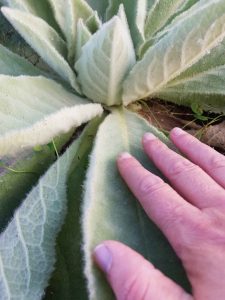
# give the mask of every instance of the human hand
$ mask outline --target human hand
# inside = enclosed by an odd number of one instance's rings
[[[171,150],[158,139],[151,134],[145,134],[143,141],[143,147],[148,156],[168,179],[173,189],[161,179],[143,168],[137,160],[128,154],[122,154],[117,161],[118,167],[121,175],[131,190],[138,199],[148,215],[162,231],[169,241],[178,256],[182,262],[192,286],[192,296],[188,294],[174,282],[164,275],[140,255],[121,243],[113,241],[105,241],[94,250],[94,260],[106,274],[108,280],[118,300],[225,300],[225,286],[224,282],[225,274],[225,157],[180,129],[176,128],[171,131],[170,138],[177,147],[188,159],[183,157]]]

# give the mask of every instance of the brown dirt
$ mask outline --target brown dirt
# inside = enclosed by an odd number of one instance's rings
[[[175,127],[179,127],[185,130],[191,134],[199,138],[203,142],[215,148],[222,153],[225,154],[225,115],[210,114],[204,112],[202,115],[204,120],[200,120],[203,118],[200,116],[196,116],[194,112],[189,108],[182,106],[180,106],[163,101],[154,99],[146,102],[139,102],[133,105],[131,109],[136,111],[147,120],[147,121],[161,130],[167,135],[171,129]]]

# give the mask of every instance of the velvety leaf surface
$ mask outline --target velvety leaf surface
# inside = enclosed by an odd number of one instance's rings
[[[173,0],[169,1],[159,0],[160,1],[155,1],[154,5],[153,5],[148,13],[147,18],[145,24],[145,36],[147,40],[151,37],[164,27],[171,18],[179,12],[185,10],[190,6],[194,4],[192,3],[197,1],[195,0]]]
[[[50,6],[48,1],[44,0],[6,0],[5,3],[7,5],[12,8],[18,9],[32,14],[42,18],[46,21],[52,26],[55,27],[56,23],[53,16]]]
[[[25,300],[34,299],[41,299],[54,265],[55,261],[55,239],[64,219],[66,213],[67,201],[66,182],[71,163],[73,159],[77,146],[75,142],[68,151],[60,158],[55,163],[39,181],[38,185],[29,193],[23,203],[15,213],[13,218],[5,230],[0,237],[0,294],[2,298],[6,300],[13,299]]]
[[[29,62],[25,59],[18,55],[12,52],[6,48],[4,46],[0,45],[0,70],[1,74],[14,76],[18,76],[22,74],[24,75],[37,76],[41,74],[41,71],[39,70]]]
[[[51,143],[50,145],[43,146],[37,151],[33,150],[25,151],[21,153],[14,158],[10,157],[1,158],[0,162],[2,163],[0,170],[0,233],[2,231],[12,217],[15,210],[31,189],[37,182],[39,178],[48,168],[56,159],[56,155],[54,147],[50,147]],[[54,141],[57,151],[60,152],[65,144],[67,143],[71,136],[73,132],[69,132],[69,133],[56,138]]]
[[[78,19],[81,18],[85,21],[93,15],[93,11],[89,5],[83,0],[61,0],[57,1],[53,0],[50,0],[54,13],[56,19],[61,29],[65,36],[67,41],[68,53],[68,59],[73,63],[75,55],[75,48],[74,46],[76,42],[76,32]]]
[[[144,25],[147,11],[147,7],[148,5],[147,0],[109,0],[109,5],[106,12],[106,18],[109,19],[116,15],[118,11],[120,5],[122,4],[124,5],[131,33],[135,47],[136,47],[141,43],[143,42],[144,38]]]
[[[26,41],[43,59],[49,66],[65,80],[70,83],[75,90],[79,92],[79,87],[77,83],[75,73],[74,73],[65,59],[67,55],[67,50],[65,42],[63,40],[54,29],[50,26],[44,20],[33,15],[29,13],[24,12],[14,9],[3,7],[2,10],[3,14]]]
[[[201,103],[205,109],[216,111],[224,111],[224,94],[225,72],[224,70],[225,58],[223,54],[225,47],[224,41],[225,35],[225,2],[222,0],[216,1],[200,1],[189,10],[183,14],[183,17],[179,16],[167,30],[167,34],[147,51],[143,59],[137,63],[126,79],[124,85],[124,93],[123,98],[125,105],[135,100],[148,97],[157,97],[176,102],[189,105],[193,102]]]
[[[82,54],[75,67],[78,73],[78,78],[81,84],[83,93],[88,97],[96,102],[100,102],[109,105],[121,104],[122,98],[122,83],[123,79],[135,62],[135,54],[128,30],[123,21],[119,17],[115,16],[113,19],[103,25],[97,33],[92,36],[82,49]]]
[[[71,166],[70,174],[68,180],[68,212],[64,224],[57,240],[57,258],[56,267],[45,295],[44,300],[83,300],[87,299],[86,283],[83,272],[83,258],[81,252],[81,236],[80,223],[83,187],[88,161],[88,156],[92,148],[92,144],[99,124],[102,120],[101,118],[96,118],[88,124],[81,136],[79,138],[79,146]]]
[[[82,47],[87,43],[91,36],[91,34],[87,27],[84,23],[82,19],[79,19],[77,23],[77,32],[76,43],[75,58],[75,62],[80,58],[82,51]]]
[[[0,156],[8,155],[12,155],[24,149],[40,145],[47,144],[51,139],[60,134],[68,132],[73,128],[77,127],[95,117],[101,114],[103,110],[100,104],[86,104],[88,101],[68,92],[60,85],[49,79],[42,77],[31,77],[25,76],[15,77],[11,77],[0,75],[0,87],[1,91],[0,108],[1,125],[0,130]],[[10,88],[13,84],[14,88]]]
[[[169,142],[163,135],[141,118],[136,115],[125,110],[123,111],[115,110],[112,114],[107,117],[99,129],[96,139],[93,152],[91,156],[85,187],[82,224],[84,240],[85,268],[85,274],[88,281],[89,299],[93,300],[106,299],[114,299],[114,298],[103,276],[94,265],[92,258],[92,252],[95,246],[104,240],[112,239],[121,241],[141,253],[157,267],[169,276],[184,286],[187,284],[185,274],[179,261],[166,240],[161,233],[147,217],[135,198],[131,194],[119,175],[116,165],[116,158],[118,154],[124,151],[128,151],[133,155],[140,160],[143,165],[154,173],[160,175],[158,171],[143,152],[141,145],[141,141],[142,135],[146,132],[152,132],[166,143]]]

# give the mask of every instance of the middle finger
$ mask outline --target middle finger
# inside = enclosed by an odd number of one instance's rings
[[[163,143],[152,134],[150,133],[146,133],[143,139],[143,144],[146,154],[152,159],[154,163],[169,180],[176,190],[182,196],[188,201],[201,209],[218,206],[225,206],[225,190],[218,184],[206,173],[199,167],[180,155],[170,149]]]

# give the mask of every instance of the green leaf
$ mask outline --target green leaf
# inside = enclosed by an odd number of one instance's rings
[[[61,0],[57,1],[53,0],[50,0],[51,5],[53,9],[55,17],[60,27],[66,38],[68,47],[68,57],[69,61],[74,62],[75,52],[75,48],[74,46],[76,42],[76,29],[77,23],[79,18],[81,18],[85,21],[90,17],[92,16],[93,12],[93,11],[89,5],[83,0]]]
[[[75,57],[75,62],[80,58],[82,50],[82,48],[88,41],[91,37],[91,34],[87,27],[84,23],[82,19],[79,19],[77,25],[77,33],[75,53],[76,53]]]
[[[87,4],[88,2],[89,4],[93,9],[98,11],[99,15],[100,15],[102,20],[105,20],[105,15],[108,4],[108,0],[87,0]]]
[[[122,4],[124,5],[128,21],[131,34],[135,47],[140,46],[138,45],[144,41],[144,26],[147,10],[147,0],[109,0],[109,5],[106,12],[106,18],[109,19],[116,15],[118,11],[120,5]]]
[[[103,118],[96,118],[88,124],[81,136],[79,138],[79,145],[75,156],[71,165],[70,175],[68,179],[68,212],[63,226],[57,240],[57,258],[56,267],[46,292],[44,299],[47,300],[60,300],[64,299],[69,300],[78,299],[87,300],[86,284],[83,272],[83,260],[81,252],[81,238],[80,221],[83,187],[88,161],[88,157],[92,148],[93,140],[96,134],[97,129]]]
[[[129,70],[135,62],[135,54],[128,30],[123,21],[119,17],[115,16],[113,19],[103,25],[96,34],[92,36],[82,49],[82,54],[75,66],[79,76],[78,78],[81,84],[83,93],[88,97],[94,101],[103,103],[107,105],[117,105],[121,103],[122,99],[122,83]]]
[[[76,76],[65,59],[67,55],[67,51],[65,43],[55,30],[51,27],[42,19],[25,12],[5,7],[1,9],[4,15],[14,27],[23,37],[27,42],[42,58],[49,66],[65,80],[68,81],[75,90],[79,92],[79,87],[76,80]]]
[[[120,241],[128,245],[142,254],[164,273],[184,286],[186,286],[186,276],[179,261],[165,238],[152,222],[150,221],[137,201],[126,186],[120,177],[116,165],[116,158],[118,154],[124,151],[128,151],[138,159],[148,170],[160,176],[161,175],[144,153],[141,146],[141,138],[145,132],[152,132],[164,142],[168,144],[168,140],[161,133],[151,126],[144,120],[136,115],[125,110],[123,111],[115,110],[112,114],[107,117],[99,129],[96,139],[93,152],[90,159],[90,164],[86,179],[83,210],[82,224],[84,240],[83,246],[85,258],[85,274],[88,281],[89,300],[110,299],[115,299],[106,282],[102,274],[94,264],[92,257],[92,252],[95,246],[105,240],[111,239]]]
[[[94,11],[90,17],[86,20],[86,24],[88,28],[91,32],[92,33],[94,33],[101,27],[102,23],[100,19],[99,18],[97,11]]]
[[[125,105],[138,99],[149,97],[157,97],[186,105],[196,102],[203,106],[205,109],[217,111],[224,111],[224,93],[225,73],[224,69],[225,59],[224,54],[225,44],[224,40],[225,36],[225,2],[222,0],[215,1],[201,1],[195,5],[175,21],[163,38],[149,49],[142,60],[138,62],[128,76],[124,83],[124,91],[123,98]]]
[[[62,225],[66,213],[67,203],[66,183],[69,169],[77,147],[76,141],[65,154],[60,158],[56,162],[39,181],[38,185],[30,192],[20,207],[16,211],[12,220],[0,237],[0,293],[2,299],[41,299],[53,268],[55,261],[55,243],[56,237]]]
[[[42,18],[55,28],[57,28],[53,16],[49,3],[45,0],[7,0],[7,4],[6,5],[12,8],[17,9],[30,13],[34,15]]]
[[[154,5],[153,5],[148,13],[145,25],[145,37],[148,39],[154,35],[156,33],[162,28],[163,28],[168,21],[176,12],[180,7],[184,5],[184,3],[188,1],[186,0],[173,0],[169,1],[159,0],[160,1],[155,1]]]
[[[29,62],[25,59],[18,55],[12,52],[6,48],[4,46],[0,45],[0,70],[1,74],[8,75],[16,76],[23,75],[37,76],[41,74],[41,71],[39,70],[35,67]]]
[[[156,2],[151,6],[145,26],[145,36],[146,40],[140,46],[138,50],[138,55],[141,59],[147,50],[154,44],[158,42],[162,36],[164,36],[167,31],[167,26],[171,27],[169,26],[176,20],[179,15],[183,16],[182,13],[183,13],[196,3],[201,0],[174,0],[166,3],[163,1]]]
[[[68,132],[73,128],[78,126],[101,114],[103,110],[100,104],[87,104],[87,100],[79,97],[68,92],[60,85],[49,79],[42,77],[30,77],[26,76],[16,77],[12,77],[0,75],[0,88],[1,92],[0,105],[0,115],[1,119],[0,136],[0,156],[9,155],[14,155],[16,152],[39,145],[46,144],[59,134]]]
[[[31,187],[35,185],[40,177],[56,159],[55,151],[50,149],[48,146],[42,146],[42,151],[37,153],[31,150],[29,151],[24,151],[18,155],[14,158],[10,157],[2,158],[2,166],[0,166],[0,184],[1,188],[0,191],[0,232],[4,229],[7,224],[12,217],[15,209],[21,202],[21,200],[25,198]],[[72,136],[73,131],[59,137],[55,139],[56,146],[59,152],[64,146]],[[5,168],[5,165],[11,169],[15,170],[15,172]]]

